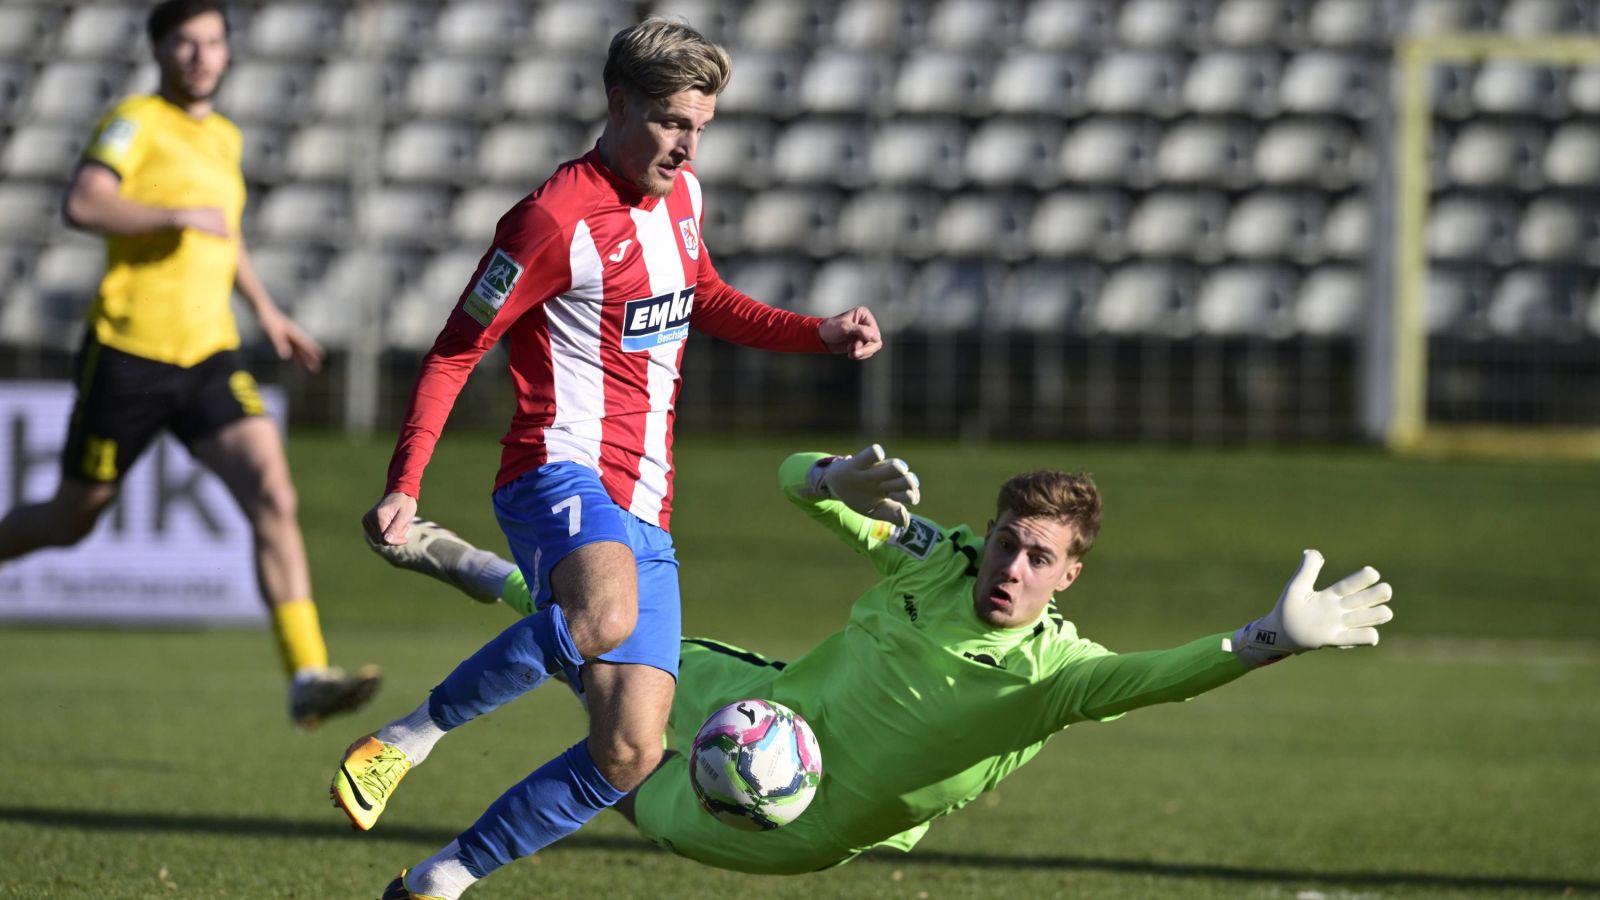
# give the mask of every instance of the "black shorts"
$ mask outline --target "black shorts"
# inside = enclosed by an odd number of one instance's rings
[[[242,367],[242,359],[237,350],[224,350],[190,367],[159,362],[101,345],[90,330],[74,364],[78,389],[62,459],[63,476],[93,483],[117,483],[163,427],[170,430],[187,448],[243,417],[266,413],[256,380]]]

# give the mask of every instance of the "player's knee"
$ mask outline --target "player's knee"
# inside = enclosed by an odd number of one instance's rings
[[[291,480],[286,475],[265,477],[250,504],[249,515],[258,528],[276,528],[294,524],[298,510],[298,495]]]
[[[568,614],[568,625],[575,644],[583,658],[593,659],[619,647],[632,633],[637,623],[637,600],[630,596],[618,596],[599,602],[592,602]]]
[[[653,739],[633,739],[621,734],[611,739],[597,742],[591,738],[590,751],[598,769],[614,787],[624,791],[631,791],[640,785],[662,760],[663,750],[659,736]]]

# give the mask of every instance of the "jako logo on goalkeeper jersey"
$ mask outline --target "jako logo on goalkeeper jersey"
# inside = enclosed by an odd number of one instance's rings
[[[621,347],[624,352],[644,352],[663,345],[681,342],[687,336],[695,289],[692,285],[678,291],[649,298],[625,302]]]

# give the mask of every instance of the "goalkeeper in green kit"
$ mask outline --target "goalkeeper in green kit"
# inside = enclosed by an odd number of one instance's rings
[[[1098,532],[1102,501],[1089,476],[1042,470],[1013,477],[1001,487],[993,520],[982,534],[966,526],[947,528],[907,512],[921,490],[911,470],[875,445],[849,458],[802,452],[786,459],[778,470],[782,489],[793,504],[868,560],[883,579],[854,602],[847,626],[792,663],[777,662],[715,641],[685,637],[670,725],[678,747],[687,747],[709,713],[738,698],[768,698],[796,710],[813,726],[824,757],[824,774],[817,795],[799,819],[775,831],[742,833],[703,812],[693,794],[684,756],[673,754],[619,808],[649,840],[677,854],[716,867],[753,873],[796,874],[838,865],[875,846],[910,850],[934,821],[973,800],[1031,759],[1055,733],[1076,722],[1111,720],[1139,707],[1189,699],[1291,654],[1331,646],[1375,645],[1378,626],[1390,620],[1391,588],[1369,567],[1317,591],[1322,555],[1308,549],[1271,612],[1237,630],[1212,634],[1169,650],[1116,654],[1078,635],[1054,599],[1075,581]],[[434,524],[418,520],[406,546],[373,548],[392,563],[438,577],[487,602],[500,598],[527,614],[527,587],[513,565]]]

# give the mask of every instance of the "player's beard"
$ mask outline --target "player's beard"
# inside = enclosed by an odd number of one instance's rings
[[[191,89],[181,72],[163,76],[162,92],[168,96],[173,98],[183,105],[206,102],[211,102],[222,82],[222,76],[215,78],[206,90]]]

